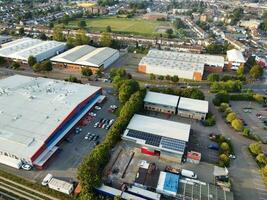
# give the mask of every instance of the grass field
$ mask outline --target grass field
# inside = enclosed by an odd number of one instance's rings
[[[95,18],[87,19],[85,20],[87,25],[88,30],[92,32],[100,32],[105,31],[107,26],[111,26],[112,32],[123,33],[139,35],[150,36],[156,34],[157,34],[157,27],[162,26],[171,26],[168,22],[152,21],[151,21],[140,19],[132,18],[134,19],[122,18],[108,17],[106,18]],[[70,28],[78,28],[77,24],[80,19],[76,19],[78,20],[72,21],[70,22],[68,26]]]

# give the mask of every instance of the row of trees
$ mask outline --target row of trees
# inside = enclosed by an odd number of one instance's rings
[[[151,73],[149,76],[150,80],[156,80],[156,79],[160,80],[164,80],[164,79],[168,81],[171,81],[175,83],[179,82],[179,77],[176,75],[172,76],[168,75],[164,76],[162,75],[156,76],[155,74]]]
[[[215,73],[211,73],[207,76],[207,80],[211,82],[217,82],[221,81],[225,82],[229,80],[236,80],[245,81],[246,79],[245,77],[241,75],[239,76],[225,74],[221,76],[220,75],[220,74]]]
[[[256,161],[261,170],[261,172],[263,176],[265,181],[266,181],[267,177],[267,159],[264,153],[263,152],[261,145],[258,143],[253,143],[251,144],[250,144],[248,149],[249,149],[250,152]]]
[[[205,97],[204,93],[200,90],[196,88],[164,88],[153,87],[149,88],[151,91],[158,92],[162,93],[175,95],[179,96],[184,97],[195,99],[204,100],[205,98]]]
[[[212,82],[210,85],[211,92],[216,93],[222,90],[224,90],[228,92],[240,92],[243,86],[242,82],[239,80],[229,80],[225,82],[221,81],[217,82]]]
[[[47,60],[43,61],[38,63],[35,57],[33,56],[29,56],[28,61],[29,66],[32,67],[33,71],[36,72],[48,71],[52,71],[53,68],[52,65],[51,61]]]
[[[108,163],[112,149],[120,139],[121,135],[132,117],[136,112],[140,111],[143,107],[143,101],[145,94],[145,90],[139,90],[134,92],[123,105],[120,110],[119,116],[109,131],[106,137],[102,143],[94,148],[91,152],[83,161],[78,170],[78,178],[80,182],[82,190],[81,194],[80,199],[95,200],[100,199],[94,193],[94,187],[99,187],[101,184],[101,179],[104,166]],[[126,83],[127,80],[123,81],[122,85]]]

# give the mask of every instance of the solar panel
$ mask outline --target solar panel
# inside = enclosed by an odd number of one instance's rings
[[[145,132],[129,129],[128,134],[127,132],[127,136],[140,139],[143,140],[145,140],[145,144],[146,144],[159,147],[160,143],[162,137],[157,135],[150,134]]]
[[[183,152],[185,148],[186,144],[184,141],[179,140],[170,138],[162,137],[161,143],[160,143],[163,149],[164,148],[172,150],[179,151]]]

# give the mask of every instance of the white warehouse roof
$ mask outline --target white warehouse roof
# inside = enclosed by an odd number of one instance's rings
[[[26,38],[22,38],[17,40],[3,44],[1,49],[0,50],[0,56],[2,57],[21,60],[27,61],[29,56],[34,56],[37,60],[38,62],[49,58],[66,49],[66,45],[64,42],[50,41],[43,41],[38,39]]]
[[[229,51],[228,49],[227,54],[228,61],[235,62],[244,63],[246,62],[243,55],[241,51],[234,49],[230,50]]]
[[[51,61],[56,62],[61,62],[65,63],[81,65],[88,66],[99,67],[107,60],[111,57],[116,54],[119,54],[118,50],[113,49],[108,47],[98,48],[93,47],[88,45],[81,45],[83,46],[78,46],[63,53],[51,59]]]
[[[44,142],[51,134],[78,105],[90,96],[97,92],[100,88],[95,86],[85,85],[56,80],[38,77],[36,78],[18,75],[14,75],[4,79],[0,80],[0,152],[6,152],[19,158],[30,158],[44,143]]]
[[[189,138],[190,130],[190,125],[188,124],[181,123],[168,120],[161,119],[142,115],[136,114],[135,114],[130,121],[130,122],[127,127],[127,129],[129,129],[148,133],[169,138],[181,140],[187,142],[188,142]]]
[[[181,109],[192,111],[203,113],[208,113],[208,101],[202,100],[193,99],[189,98],[181,97],[178,105],[178,110]]]
[[[172,95],[160,93],[148,91],[145,96],[144,101],[145,102],[156,104],[164,105],[168,106],[177,107],[177,105],[179,100],[179,96]]]

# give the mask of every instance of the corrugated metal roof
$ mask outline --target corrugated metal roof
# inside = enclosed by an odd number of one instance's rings
[[[144,99],[144,102],[152,103],[157,104],[164,105],[168,106],[177,107],[178,102],[180,97],[178,96],[166,94],[154,92],[148,91]]]
[[[181,109],[203,113],[208,113],[208,101],[202,100],[193,99],[189,98],[181,97],[178,105],[178,110]]]

